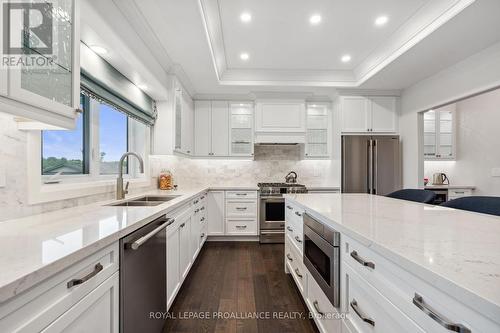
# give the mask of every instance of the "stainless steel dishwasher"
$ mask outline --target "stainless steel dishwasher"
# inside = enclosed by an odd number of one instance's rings
[[[163,216],[128,235],[120,240],[120,332],[124,333],[141,332],[162,332],[165,321],[161,316],[158,320],[158,314],[163,315],[166,311],[166,250],[166,227],[174,222],[174,219]]]

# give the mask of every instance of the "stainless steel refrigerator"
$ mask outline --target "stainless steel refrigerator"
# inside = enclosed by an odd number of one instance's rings
[[[385,195],[394,191],[401,189],[401,162],[400,143],[399,136],[342,136],[342,193],[367,193]]]

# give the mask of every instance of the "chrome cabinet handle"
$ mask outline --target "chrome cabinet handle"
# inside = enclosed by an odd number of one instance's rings
[[[247,209],[247,207],[236,207],[236,210],[242,211]]]
[[[200,209],[200,211],[205,210],[205,207],[203,205]]]
[[[302,243],[302,240],[297,236],[295,236],[295,240],[300,243]]]
[[[463,191],[453,191],[457,194],[465,194],[465,192]]]
[[[248,194],[246,193],[236,193],[237,196],[245,196]]]
[[[153,230],[149,233],[130,243],[125,244],[125,247],[134,250],[136,250],[147,241],[163,229],[167,227],[175,222],[175,219],[170,218],[166,218],[164,223],[159,226]]]
[[[375,269],[375,263],[366,261],[360,257],[356,251],[352,251],[350,254],[352,258],[353,258],[362,265],[368,267]]]
[[[205,199],[205,196],[200,197],[200,201],[201,200]]]
[[[352,308],[357,315],[365,322],[369,324],[374,327],[375,325],[375,321],[364,314],[363,313],[359,308],[356,300],[354,298],[350,303],[351,308]]]
[[[289,255],[291,254],[287,254],[286,256],[289,261],[293,262],[293,258]]]
[[[196,200],[192,203],[197,204],[198,204],[199,200]]]
[[[248,227],[245,225],[237,225],[236,228],[240,229],[244,229]]]
[[[296,273],[298,277],[302,279],[303,278],[303,274],[302,276],[300,272],[297,267],[295,270],[295,274]]]
[[[470,329],[461,324],[453,323],[441,315],[436,312],[433,308],[426,304],[421,295],[415,293],[413,300],[413,304],[416,306],[431,318],[446,329],[450,331],[462,333],[471,333]]]
[[[287,230],[291,232],[293,232],[293,229],[289,226],[287,226]]]
[[[200,220],[202,223],[205,219],[205,217],[202,217]]]
[[[286,208],[290,210],[294,209],[293,208],[292,206],[287,205]]]
[[[300,217],[302,216],[302,214],[296,211],[295,214]]]
[[[206,233],[202,233],[200,237],[200,238],[204,238],[205,234]]]
[[[179,226],[182,228],[185,227],[185,223],[183,223]]]
[[[313,304],[314,307],[316,311],[320,316],[324,316],[325,314],[319,309],[319,305],[318,301],[314,301]]]
[[[193,212],[197,213],[201,210],[199,209],[195,209],[195,211]]]
[[[74,286],[79,285],[84,283],[96,275],[103,270],[103,268],[102,264],[98,263],[94,266],[94,270],[90,273],[82,278],[78,279],[73,279],[68,282],[67,283],[67,287],[68,289],[73,287]]]

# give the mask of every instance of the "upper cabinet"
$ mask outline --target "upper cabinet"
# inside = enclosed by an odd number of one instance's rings
[[[192,155],[194,150],[193,144],[194,138],[194,116],[193,103],[189,96],[184,93],[181,88],[177,88],[175,92],[174,104],[175,126],[174,148],[176,152],[187,155]]]
[[[331,142],[331,110],[327,104],[308,104],[306,112],[306,131],[305,154],[305,158],[327,158],[330,156]]]
[[[284,133],[291,132],[305,132],[305,103],[302,101],[258,101],[256,105],[255,128],[255,132],[280,132]]]
[[[195,127],[194,135],[195,139],[195,156],[202,157],[206,157],[229,156],[229,106],[227,101],[195,101]]]
[[[393,133],[397,132],[398,111],[397,110],[397,97],[385,96],[368,97],[362,96],[342,96],[340,99],[340,104],[342,123],[342,133]]]
[[[231,103],[230,106],[230,148],[230,156],[253,156],[253,150],[254,146],[253,139],[253,125],[254,121],[253,114],[253,105],[249,103]]]
[[[47,124],[69,129],[74,126],[77,112],[79,108],[80,78],[79,47],[80,49],[78,2],[74,0],[59,0],[41,4],[48,8],[40,8],[39,12],[43,20],[44,29],[39,29],[35,34],[36,36],[28,41],[22,41],[23,31],[19,30],[19,39],[11,38],[10,43],[10,57],[25,59],[25,61],[19,61],[17,66],[12,65],[1,69],[0,92],[0,106],[4,106],[1,111],[11,112],[18,116]],[[23,20],[27,20],[31,15],[18,16]],[[10,36],[15,36],[16,32],[10,31]],[[1,13],[5,18],[10,13]],[[0,39],[5,35],[2,30]],[[28,43],[29,47],[20,47]],[[39,10],[31,8],[30,11]],[[20,54],[19,49],[25,53]],[[15,27],[13,23],[11,30]]]
[[[456,156],[455,135],[456,137],[455,124],[455,103],[437,110],[431,110],[424,113],[424,160],[453,160]]]

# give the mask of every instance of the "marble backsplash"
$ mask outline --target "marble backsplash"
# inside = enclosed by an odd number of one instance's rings
[[[170,170],[174,177],[174,182],[181,187],[201,186],[210,185],[214,186],[247,185],[255,186],[259,182],[283,182],[286,174],[293,169],[298,175],[298,181],[308,186],[339,186],[339,166],[336,161],[328,160],[301,160],[300,146],[255,146],[255,160],[225,160],[203,159],[191,159],[175,156],[155,156],[151,158],[152,175],[157,175],[163,169]]]

